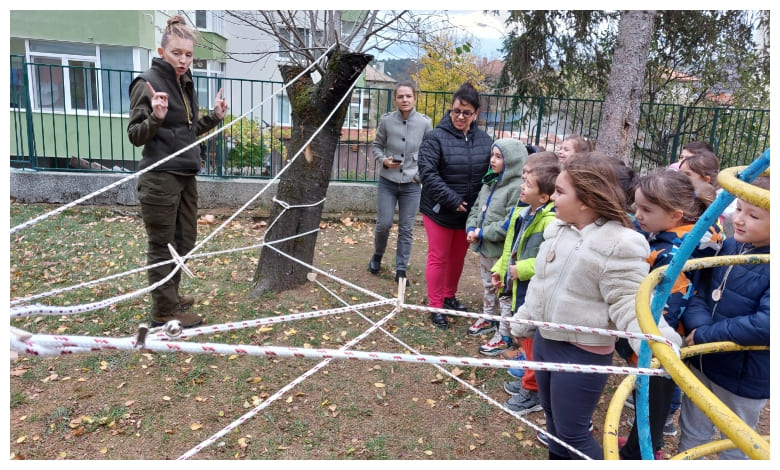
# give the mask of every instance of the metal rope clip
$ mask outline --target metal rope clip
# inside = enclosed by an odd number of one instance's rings
[[[136,347],[140,349],[145,348],[145,342],[149,329],[148,325],[145,323],[141,323],[138,328],[136,339]]]
[[[185,272],[190,278],[194,278],[193,273],[186,267],[185,262],[179,255],[171,244],[169,242],[168,246],[169,250],[174,261],[179,265],[183,272]]]

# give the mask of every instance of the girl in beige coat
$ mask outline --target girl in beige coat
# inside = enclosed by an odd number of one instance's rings
[[[619,185],[613,163],[603,154],[593,152],[571,156],[564,163],[553,194],[557,219],[546,228],[544,241],[536,258],[535,275],[530,282],[525,302],[514,315],[514,319],[525,319],[597,328],[609,328],[613,323],[618,330],[640,333],[635,313],[635,296],[640,283],[648,273],[649,246],[645,238],[634,230],[625,211],[624,194]],[[593,459],[603,459],[603,451],[589,431],[592,415],[599,401],[608,377],[603,374],[536,371],[540,401],[546,415],[547,433]],[[534,334],[533,356],[536,361],[611,366],[615,338],[583,332],[539,328]],[[549,439],[550,459],[579,458],[553,439]],[[512,323],[512,335],[526,338],[533,333],[533,326],[520,323]],[[659,326],[664,335],[679,345],[682,339],[662,320]],[[631,345],[638,351],[639,342]]]

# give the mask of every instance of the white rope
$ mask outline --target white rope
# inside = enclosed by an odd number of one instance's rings
[[[278,204],[283,208],[278,215],[265,231],[261,240],[265,241],[265,238],[275,224],[281,217],[285,213],[290,209],[303,208],[313,207],[322,204],[326,199],[326,197],[315,203],[309,204],[291,205],[285,201],[281,200],[274,196],[272,199],[272,201]],[[311,232],[318,231],[318,229]]]
[[[347,308],[342,307],[299,313],[290,314],[276,317],[267,317],[250,320],[242,320],[242,321],[196,327],[183,330],[179,338],[182,339],[192,338],[206,334],[212,334],[238,330],[247,328],[251,328],[306,319],[316,318],[350,312],[355,308],[373,308],[393,304],[392,298],[381,301],[368,302]],[[150,337],[162,341],[170,339],[163,331],[158,331],[150,335]]]
[[[323,122],[312,134],[285,166],[281,169],[273,179],[230,217],[199,243],[187,254],[182,257],[177,257],[177,261],[181,267],[196,252],[216,235],[267,190],[272,182],[280,178],[322,130],[357,84],[355,80]],[[36,306],[29,308],[20,309],[20,312],[12,312],[12,316],[19,315],[24,316],[39,313],[46,315],[56,315],[55,310],[65,312],[61,314],[81,313],[106,307],[133,297],[142,295],[154,289],[145,288],[130,295],[120,296],[100,302],[93,303],[75,307],[62,307],[58,310]],[[166,283],[175,273],[176,269],[165,279]]]
[[[553,329],[621,338],[651,341],[663,343],[672,348],[679,358],[680,354],[679,347],[670,340],[662,336],[653,335],[644,333],[632,333],[632,332],[580,326],[548,322],[537,321],[526,319],[515,319],[512,317],[504,317],[493,315],[458,311],[446,309],[415,305],[404,304],[402,308],[408,308],[414,310],[434,312],[470,318],[480,318],[492,321],[504,321],[512,323],[518,323],[530,325],[545,329]]]
[[[144,266],[120,273],[113,274],[105,277],[53,290],[9,301],[11,306],[27,303],[36,300],[79,289],[93,286],[101,283],[118,279],[127,276],[140,273],[150,269],[174,263],[172,259],[157,263],[152,265]],[[298,238],[307,236],[318,231],[320,229],[315,229],[310,231],[292,235],[272,242],[263,242],[247,246],[196,254],[191,257],[191,259],[196,259],[235,253],[243,251],[255,250],[269,244],[281,243]]]
[[[276,400],[293,387],[318,371],[334,359],[375,360],[394,362],[430,363],[486,400],[508,412],[538,431],[544,431],[505,407],[471,385],[443,368],[440,364],[498,368],[518,367],[528,370],[556,370],[562,372],[652,375],[665,375],[663,369],[620,368],[600,366],[480,359],[446,356],[421,355],[380,326],[396,315],[396,309],[376,323],[361,313],[359,309],[375,307],[395,302],[316,268],[283,252],[272,245],[317,232],[318,229],[271,242],[212,253],[194,254],[261,195],[271,185],[272,181],[186,255],[180,256],[171,246],[172,260],[85,283],[79,286],[93,285],[102,281],[140,272],[155,266],[171,263],[177,264],[168,278],[152,286],[136,291],[139,296],[151,291],[181,269],[191,275],[185,264],[188,259],[245,250],[265,246],[325,276],[381,300],[354,306],[350,306],[315,279],[316,283],[348,307],[188,329],[184,331],[181,339],[205,334],[353,311],[371,323],[373,326],[338,350],[244,345],[235,346],[213,343],[191,343],[171,341],[162,331],[155,332],[143,346],[148,351],[177,351],[195,353],[260,355],[276,357],[299,357],[324,360],[251,411],[208,440],[179,457],[186,459],[228,432]],[[43,335],[32,335],[25,339],[15,336],[10,339],[12,349],[30,354],[45,356],[82,353],[103,350],[137,350],[138,346],[133,338],[118,339],[94,337]],[[110,185],[95,193],[13,228],[11,233],[35,224],[129,180],[184,152],[228,127],[254,110],[257,106],[242,116],[189,146],[136,174]],[[348,351],[349,348],[377,329],[382,331],[414,354]],[[629,333],[540,322],[524,321],[542,328],[561,328],[566,330],[632,338],[636,336]],[[274,179],[278,179],[320,132],[355,86],[355,82],[321,125]],[[475,318],[495,319],[491,316],[467,313],[402,304],[412,310],[435,311]],[[263,238],[283,213],[292,208],[311,207],[323,203],[325,199],[313,204],[292,206],[274,197],[274,201],[284,208],[265,233]],[[72,313],[82,313],[81,307],[92,309],[102,308],[115,302],[102,301],[64,309]],[[64,314],[61,310],[44,306],[35,313]],[[642,339],[671,343],[666,339],[643,334]],[[134,293],[116,297],[117,302],[132,297]],[[302,73],[279,91],[283,90],[304,74]],[[566,444],[560,443],[576,453],[580,453]],[[11,303],[30,301],[31,297]]]
[[[180,460],[187,459],[229,432],[240,424],[254,416],[260,411],[279,399],[296,385],[323,368],[333,359],[327,358],[288,384],[255,408],[238,419],[219,432],[215,434],[199,445],[193,448],[178,458]],[[382,319],[376,324],[344,345],[339,351],[346,351],[351,347],[358,343],[382,325],[394,317],[396,311],[394,310]]]
[[[475,367],[482,367],[506,369],[517,368],[555,372],[628,375],[666,376],[664,369],[643,368],[635,368],[620,366],[603,366],[588,364],[557,363],[453,356],[420,355],[401,353],[346,351],[323,348],[312,349],[293,347],[245,345],[232,345],[217,343],[195,343],[175,341],[161,341],[153,338],[144,344],[144,350],[163,352],[184,352],[192,354],[232,354],[271,357],[290,357],[310,359],[331,359],[440,364]],[[136,340],[132,338],[119,338],[33,334],[29,339],[22,342],[29,347],[41,346],[48,350],[62,350],[60,354],[70,354],[69,348],[87,348],[93,350],[136,350]]]
[[[538,432],[546,432],[546,431],[527,420],[517,412],[511,410],[471,384],[438,364],[434,364],[434,367],[473,392],[478,396],[519,420],[526,425]],[[402,340],[383,328],[379,328],[382,332],[412,353],[420,355],[420,353]],[[567,449],[585,459],[591,458],[572,446],[553,437],[559,443]],[[349,304],[334,292],[315,279],[315,282],[323,289],[345,305]],[[352,308],[353,311],[371,324],[375,324],[372,320],[366,316],[356,308]],[[405,290],[399,283],[399,296],[403,301],[403,293]]]
[[[197,140],[191,144],[179,150],[146,168],[119,180],[101,189],[44,214],[16,226],[11,229],[11,234],[23,229],[28,228],[48,218],[63,212],[69,208],[74,207],[113,188],[117,187],[157,167],[218,134],[251,113],[291,85],[318,63],[336,44],[334,43],[319,59],[311,64],[289,82],[260,103],[229,123]]]

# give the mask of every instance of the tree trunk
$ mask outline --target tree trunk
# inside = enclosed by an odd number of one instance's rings
[[[606,95],[602,111],[597,144],[596,149],[610,156],[617,156],[628,164],[633,144],[636,140],[645,72],[654,22],[655,11],[632,11],[621,11],[617,41],[613,57]]]
[[[368,54],[335,52],[329,57],[325,73],[318,83],[314,84],[311,76],[305,75],[287,89],[292,111],[292,130],[288,153],[291,158],[322,124],[339,101],[373,57]],[[313,204],[325,198],[330,180],[336,148],[350,100],[348,97],[303,154],[299,156],[286,172],[280,177],[276,197],[286,205],[292,206]],[[251,296],[255,297],[269,291],[278,292],[304,284],[309,269],[267,247],[263,247],[253,280],[254,286]],[[277,202],[270,210],[270,222],[275,221],[265,235],[265,243],[271,242],[316,229],[320,224],[323,204],[308,207],[288,209],[277,221],[277,217],[284,209]],[[315,233],[304,237],[296,238],[273,246],[296,259],[312,264],[317,237]],[[279,66],[283,79],[288,82],[303,70],[298,66]]]

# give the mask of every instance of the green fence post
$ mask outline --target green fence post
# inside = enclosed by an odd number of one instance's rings
[[[36,150],[34,126],[32,114],[32,109],[29,90],[30,89],[29,80],[28,66],[27,62],[23,60],[22,65],[25,91],[24,98],[26,112],[25,112],[27,127],[27,134],[29,158],[31,167],[37,167],[37,154]]]
[[[538,145],[540,141],[541,135],[541,131],[542,123],[544,108],[544,97],[539,97],[538,119],[537,120],[537,130],[534,145]]]
[[[673,155],[674,156],[679,154],[678,150],[680,134],[681,134],[681,126],[683,125],[684,117],[684,106],[680,106],[678,117],[677,125],[676,125],[673,143],[672,151],[670,155],[670,161]]]

